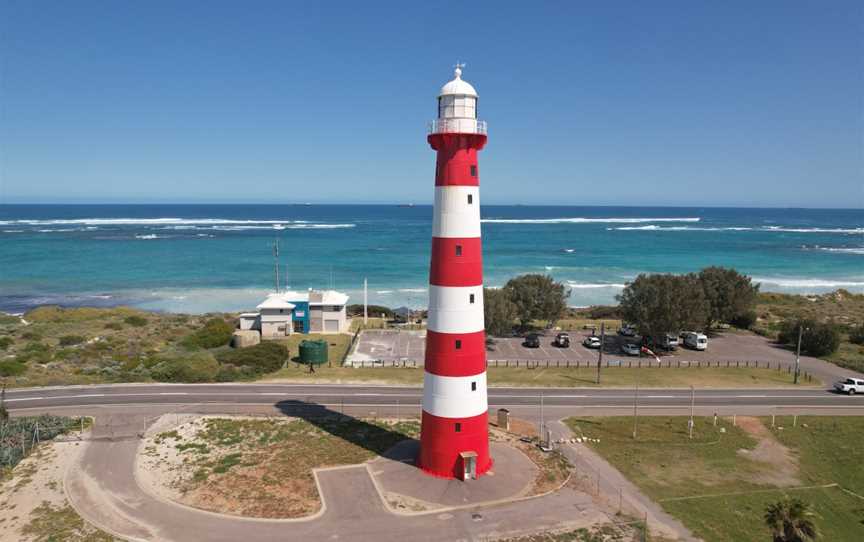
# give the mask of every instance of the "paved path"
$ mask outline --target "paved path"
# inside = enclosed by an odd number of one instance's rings
[[[514,536],[540,530],[584,527],[589,525],[609,522],[611,515],[599,511],[588,495],[567,488],[554,494],[526,501],[480,509],[462,510],[407,516],[392,514],[384,507],[365,465],[318,471],[316,475],[325,505],[324,513],[312,520],[258,520],[219,515],[186,507],[152,496],[141,489],[134,478],[134,464],[139,442],[136,438],[120,438],[116,440],[91,440],[79,464],[71,468],[66,478],[66,486],[71,505],[89,522],[117,536],[131,540],[245,542],[280,540],[435,541],[481,540],[495,536]]]

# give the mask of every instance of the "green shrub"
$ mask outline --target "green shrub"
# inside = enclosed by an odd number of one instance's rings
[[[23,374],[26,370],[26,366],[22,363],[15,360],[5,360],[0,362],[0,376],[6,377],[11,376],[17,376]]]
[[[14,341],[11,337],[5,336],[1,337],[0,338],[0,350],[5,350],[14,343]]]
[[[230,342],[234,329],[232,325],[219,318],[214,318],[207,321],[204,326],[184,338],[181,343],[185,348],[192,349],[205,348],[203,349],[215,348],[226,345]]]
[[[59,346],[70,346],[80,344],[86,340],[85,337],[78,335],[64,335],[59,338]]]
[[[39,363],[46,363],[52,359],[52,350],[50,346],[44,343],[38,342],[31,342],[26,345],[17,357],[19,362],[24,362],[33,361]]]
[[[732,317],[729,323],[735,327],[742,329],[749,329],[756,323],[757,319],[757,315],[754,310],[750,310],[740,314]]]
[[[288,350],[281,344],[272,341],[258,344],[247,348],[226,350],[218,354],[218,359],[221,363],[247,369],[254,374],[261,374],[278,370],[288,359]]]
[[[219,371],[219,365],[209,352],[194,352],[181,355],[166,355],[155,359],[149,371],[152,378],[158,381],[167,382],[185,382],[192,383],[214,381]]]
[[[103,326],[107,329],[115,330],[119,330],[123,329],[124,326],[119,322],[108,322]]]
[[[394,313],[389,307],[376,305],[367,305],[367,314],[371,317],[379,317],[383,314],[387,318],[394,318]],[[346,307],[346,311],[349,316],[363,316],[363,304],[351,304]]]
[[[797,347],[799,328],[803,328],[801,336],[801,352],[816,357],[830,355],[838,349],[840,342],[840,334],[834,324],[816,322],[812,320],[803,319],[784,322],[778,337],[778,342],[785,344],[793,348]]]
[[[135,327],[142,327],[147,326],[148,320],[142,316],[138,315],[131,315],[124,318],[124,322],[129,325]]]
[[[29,341],[39,341],[44,337],[41,333],[34,331],[26,331],[22,334],[22,338]]]
[[[849,341],[855,344],[864,345],[864,324],[852,328],[849,333]]]
[[[0,325],[8,325],[20,323],[20,317],[16,316],[10,314],[0,313]]]

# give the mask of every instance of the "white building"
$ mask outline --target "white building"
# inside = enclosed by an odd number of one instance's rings
[[[289,291],[270,294],[262,303],[257,306],[258,312],[241,313],[238,326],[242,330],[260,330],[262,340],[275,339],[297,333],[340,333],[348,331],[348,324],[346,306],[349,298],[347,294],[331,290],[322,291],[310,289],[306,292]]]

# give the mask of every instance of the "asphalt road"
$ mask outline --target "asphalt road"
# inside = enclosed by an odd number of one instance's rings
[[[239,405],[274,405],[285,409],[309,407],[323,408],[368,407],[419,407],[422,397],[421,388],[405,387],[343,385],[245,384],[139,384],[37,388],[6,391],[6,404],[8,409],[48,409],[60,407],[123,405],[179,405],[206,404]],[[695,389],[695,402],[700,408],[723,407],[745,411],[747,407],[797,407],[814,412],[828,408],[854,410],[864,415],[864,394],[850,397],[824,390],[786,389],[755,389],[739,390]],[[542,402],[545,408],[568,409],[632,407],[635,397],[633,389],[495,388],[489,388],[489,408],[537,407]],[[672,408],[689,407],[691,400],[691,390],[650,388],[638,391],[638,405],[649,408]]]

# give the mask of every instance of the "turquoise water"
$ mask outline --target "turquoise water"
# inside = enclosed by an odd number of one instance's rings
[[[37,304],[90,305],[130,304],[152,309],[193,312],[251,309],[274,286],[272,241],[280,240],[281,275],[293,289],[334,287],[347,292],[360,303],[363,278],[368,278],[371,303],[420,307],[425,306],[432,210],[430,206],[182,205],[0,205],[0,310],[19,312]],[[499,286],[521,273],[549,273],[571,287],[571,306],[612,302],[625,283],[643,272],[689,272],[710,265],[732,266],[758,279],[763,290],[816,293],[842,288],[864,293],[864,210],[486,206],[482,207],[486,285]]]

